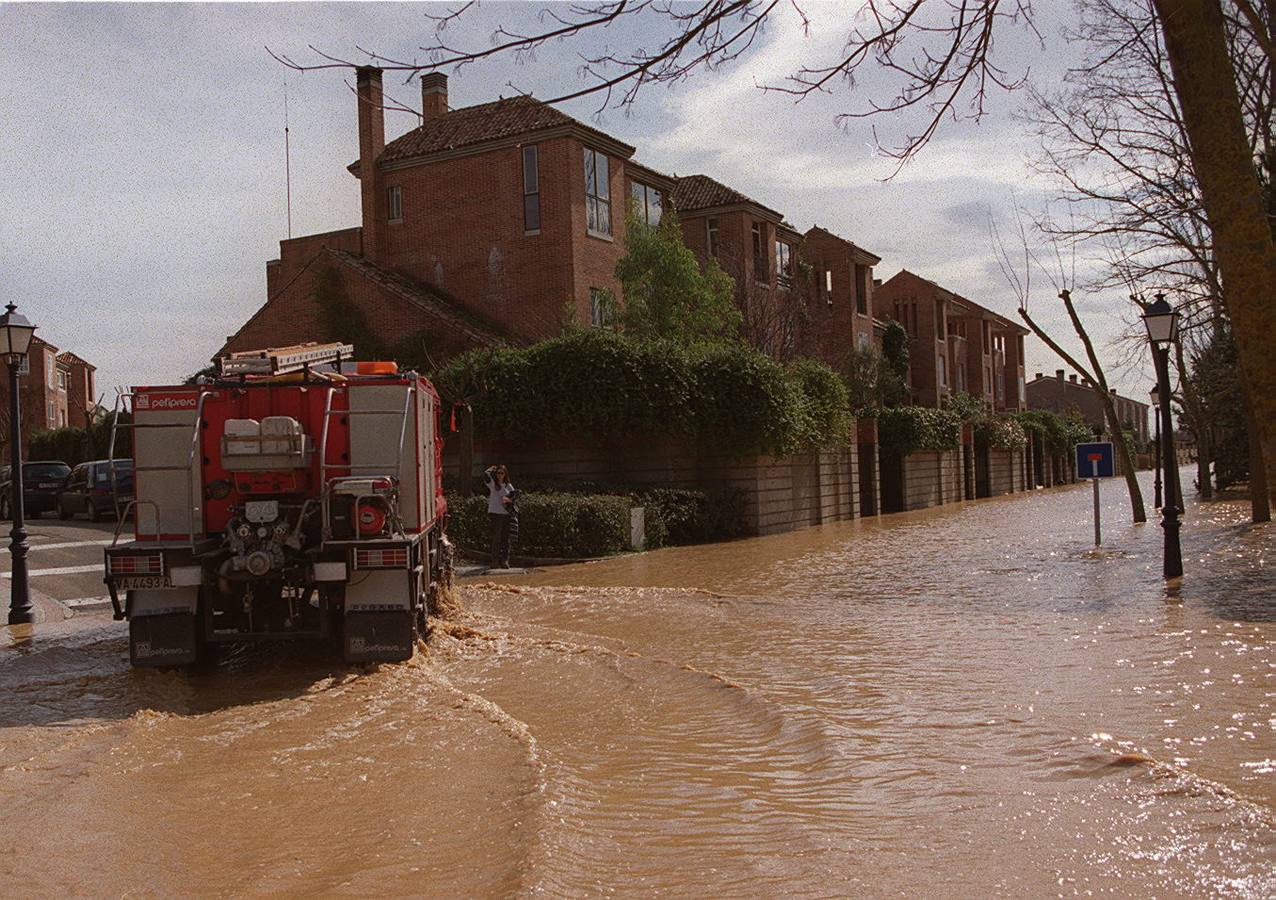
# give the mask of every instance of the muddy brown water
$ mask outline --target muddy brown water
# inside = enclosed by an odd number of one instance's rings
[[[768,896],[1089,894],[1264,897],[1276,894],[1276,531],[1246,525],[1244,503],[1195,505],[1184,528],[1186,580],[1168,590],[1159,576],[1160,527],[1127,525],[1118,484],[1108,483],[1105,550],[1090,548],[1089,489],[1065,489],[711,546],[673,549],[460,588],[464,613],[438,627],[426,651],[410,664],[364,669],[336,665],[315,645],[237,648],[207,674],[129,670],[121,626],[84,618],[0,639],[0,893],[6,896],[303,894]]]

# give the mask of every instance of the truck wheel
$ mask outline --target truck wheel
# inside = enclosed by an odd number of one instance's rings
[[[90,521],[97,522],[103,520],[104,517],[94,501],[90,500],[88,503],[88,512]]]

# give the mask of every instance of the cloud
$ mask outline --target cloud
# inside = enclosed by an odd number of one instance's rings
[[[9,114],[0,135],[0,149],[14,174],[1,214],[0,274],[7,292],[53,342],[99,363],[101,386],[177,379],[197,369],[264,299],[264,268],[286,233],[282,94],[286,78],[290,103],[294,234],[312,233],[358,224],[358,184],[343,168],[357,153],[354,104],[342,72],[287,73],[262,47],[302,56],[310,44],[354,59],[356,43],[401,58],[420,57],[430,26],[416,5],[10,5],[0,6],[0,50],[15,76],[6,85]],[[817,221],[883,256],[883,275],[906,266],[1008,314],[1016,301],[996,271],[980,208],[1007,209],[1012,188],[1026,205],[1042,192],[1022,164],[1028,141],[1009,117],[1015,97],[994,97],[982,123],[948,122],[922,154],[888,183],[894,163],[876,154],[872,124],[890,141],[918,126],[915,116],[836,124],[836,114],[862,107],[890,87],[879,72],[867,69],[856,83],[798,102],[758,86],[779,84],[800,65],[838,53],[853,22],[846,4],[808,4],[812,30],[805,34],[787,4],[744,59],[673,85],[645,90],[631,110],[597,113],[596,98],[569,103],[565,110],[635,145],[641,161],[670,173],[705,172],[780,210],[802,229]],[[508,58],[466,68],[451,79],[453,105],[468,105],[527,88],[544,97],[579,86],[577,46],[555,44],[520,62]],[[485,47],[496,24],[533,28],[535,4],[480,6],[448,35],[452,43]],[[1031,40],[1011,35],[998,46],[1009,69],[1066,65],[1066,53],[1041,53]],[[651,46],[659,36],[648,18],[606,33],[612,46]],[[410,116],[392,116],[386,125],[391,137],[411,125]],[[387,80],[391,93],[411,103],[415,89]]]

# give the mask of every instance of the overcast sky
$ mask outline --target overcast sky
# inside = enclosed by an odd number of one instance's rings
[[[286,234],[282,96],[287,82],[292,145],[293,235],[358,225],[358,183],[344,168],[357,154],[356,108],[345,71],[290,72],[266,55],[265,46],[313,62],[307,44],[360,61],[355,45],[400,58],[421,57],[432,30],[419,5],[369,4],[281,5],[0,5],[0,56],[7,60],[0,148],[7,175],[0,247],[0,286],[51,342],[99,365],[99,390],[110,394],[116,384],[165,383],[195,372],[265,299],[264,267]],[[1014,319],[1016,301],[998,268],[986,225],[989,210],[1006,222],[1014,202],[1035,209],[1050,189],[1033,179],[1023,161],[1033,144],[1012,117],[1019,95],[992,97],[984,120],[947,125],[919,158],[888,182],[894,163],[875,153],[870,122],[835,125],[834,116],[882,95],[875,75],[801,103],[757,89],[841,47],[857,4],[810,3],[810,34],[804,34],[787,6],[743,59],[673,86],[648,88],[629,109],[597,112],[598,100],[585,97],[562,108],[637,147],[636,159],[669,174],[705,173],[782,212],[801,230],[818,223],[882,256],[879,278],[908,268]],[[579,85],[577,46],[554,45],[521,62],[506,57],[450,76],[451,106],[475,105],[522,90],[546,98]],[[1006,31],[996,53],[1010,73],[1055,82],[1079,52],[1060,38],[1067,3],[1037,3],[1044,46],[1027,31]],[[448,33],[452,44],[483,48],[501,21],[533,27],[534,6],[487,3]],[[1116,338],[1130,314],[1120,297],[1087,298],[1082,307],[1101,346]],[[1056,335],[1070,334],[1051,285],[1036,275],[1030,309]],[[1125,393],[1142,399],[1152,378],[1146,370],[1110,372]],[[1062,365],[1036,338],[1028,338],[1028,376]],[[606,37],[617,47],[655,42],[651,23]],[[388,73],[387,93],[416,107],[420,88]],[[917,118],[875,122],[884,139],[899,139]],[[413,127],[413,116],[388,113],[387,140]]]

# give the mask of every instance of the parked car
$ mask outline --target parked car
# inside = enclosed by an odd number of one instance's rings
[[[68,519],[85,512],[92,521],[116,517],[133,498],[133,459],[118,459],[113,461],[101,460],[82,463],[71,471],[57,499],[57,510],[60,518]],[[112,479],[112,464],[114,468],[114,483]]]
[[[25,515],[33,517],[57,510],[57,497],[72,469],[63,461],[30,461],[23,464],[23,507]],[[0,471],[0,518],[11,519],[12,466],[4,466]]]

